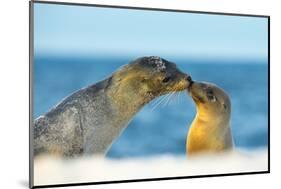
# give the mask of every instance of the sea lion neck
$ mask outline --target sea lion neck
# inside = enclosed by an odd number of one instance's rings
[[[199,103],[197,104],[196,105],[196,110],[197,112],[196,117],[197,119],[205,122],[210,124],[211,123],[215,124],[216,125],[222,124],[226,124],[229,122],[230,118],[230,113],[227,113],[216,109],[216,108],[210,107],[213,105],[204,105]],[[220,107],[216,107],[218,108]],[[207,107],[204,107],[205,106]]]
[[[223,127],[228,125],[230,121],[229,118],[222,118],[218,116],[209,115],[208,113],[201,111],[203,112],[197,112],[197,113],[193,122],[194,123],[201,123],[199,124],[194,124],[194,128],[195,127],[199,125],[199,127],[203,127],[207,129],[208,130],[210,128],[216,128],[221,129]]]
[[[214,118],[212,111],[209,111],[200,104],[196,104],[196,112],[197,110],[196,118],[199,120],[206,122],[210,122],[210,120],[214,120],[215,116]]]
[[[147,92],[141,87],[137,84],[131,80],[118,80],[118,78],[115,78],[113,74],[111,85],[107,88],[107,98],[114,104],[116,109],[118,109],[117,113],[118,112],[120,112],[121,116],[131,117],[137,112],[146,104],[154,98],[155,98],[155,95],[151,93]]]

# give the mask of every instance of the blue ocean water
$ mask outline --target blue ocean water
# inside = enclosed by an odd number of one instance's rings
[[[238,63],[220,60],[220,64],[214,61],[179,59],[173,61],[177,63],[178,67],[183,71],[190,74],[196,80],[212,82],[226,90],[230,95],[232,103],[232,118],[231,122],[234,141],[236,146],[249,149],[253,149],[267,147],[268,135],[268,73],[267,62],[257,62],[241,61]],[[180,95],[176,96],[168,103],[153,109],[153,102],[147,105],[137,114],[128,127],[112,146],[107,155],[108,157],[119,158],[141,156],[156,155],[169,153],[176,154],[185,154],[185,142],[188,129],[195,115],[195,107],[192,101],[185,92],[181,92]],[[66,96],[83,87],[90,85],[107,77],[119,67],[129,62],[127,58],[77,58],[55,57],[44,57],[35,57],[34,66],[34,116],[35,118],[44,113]]]

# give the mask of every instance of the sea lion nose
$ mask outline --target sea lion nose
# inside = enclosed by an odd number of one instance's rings
[[[185,80],[186,80],[190,83],[192,83],[193,82],[191,76],[187,75],[185,76]]]
[[[191,77],[192,76],[187,75],[186,74],[185,79],[188,83],[188,89],[189,91],[191,87],[194,82],[193,81]]]

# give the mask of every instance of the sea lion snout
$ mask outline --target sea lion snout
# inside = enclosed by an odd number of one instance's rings
[[[185,73],[179,71],[175,74],[174,79],[176,81],[175,85],[181,90],[184,90],[189,88],[193,81],[192,80],[191,76]]]
[[[185,73],[184,73],[183,77],[183,81],[186,83],[186,87],[183,89],[187,89],[188,90],[191,86],[193,82],[192,77],[189,75]]]
[[[187,80],[190,84],[189,85],[193,82],[191,76],[186,74],[185,78],[184,76],[185,80]]]
[[[185,78],[186,82],[187,80],[189,84],[187,89],[189,90],[189,89],[192,85],[194,82],[195,81],[193,81],[191,76],[186,74]]]
[[[201,82],[195,81],[192,80],[190,84],[187,89],[187,92],[192,98],[195,102],[199,102],[203,104],[204,104],[206,100],[205,98],[206,88],[205,84]]]

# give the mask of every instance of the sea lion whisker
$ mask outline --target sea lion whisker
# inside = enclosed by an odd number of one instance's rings
[[[172,92],[169,96],[169,99],[168,97],[164,105],[163,106],[164,108],[167,104],[168,105],[169,102],[172,97],[175,93],[176,92]]]
[[[152,107],[153,106],[157,104],[158,103],[160,103],[160,101],[163,101],[171,95],[171,93],[165,93],[167,94],[163,94],[157,98],[156,97],[154,101],[153,99],[153,102],[151,102]]]
[[[162,95],[164,96],[161,96],[157,98],[156,98],[152,101],[149,103],[152,107],[155,105],[164,98],[165,98],[166,95]]]
[[[178,104],[180,104],[181,100],[181,99],[183,92],[179,92],[178,95]]]
[[[176,92],[173,92],[171,96],[168,100],[166,105],[169,105],[171,101],[172,101],[174,97]]]
[[[164,99],[159,105],[160,107],[160,104],[162,108],[164,105],[165,103],[166,105],[167,100],[168,100],[171,94],[170,93],[166,96],[168,97]]]
[[[170,102],[169,103],[173,102],[175,104],[177,101],[178,93],[180,92],[175,91],[172,97]]]
[[[162,103],[161,106],[162,107],[164,107],[168,100],[172,94],[170,92],[168,96],[165,100],[166,101]]]
[[[169,94],[165,95],[154,107],[150,110],[153,111],[155,109],[163,102],[171,95]]]
[[[179,98],[180,92],[177,92],[176,95],[176,101],[175,99],[177,105],[178,103],[179,105]]]
[[[171,100],[172,103],[173,101],[173,103],[177,100],[178,92],[175,92]]]
[[[183,95],[186,95],[184,93],[186,92],[182,91],[179,96],[179,103],[181,103],[183,98]]]
[[[161,107],[165,107],[164,106],[169,99],[173,94],[173,92],[168,94],[167,94],[165,98],[166,99],[164,99],[157,105],[160,106],[161,104]]]
[[[174,103],[176,99],[177,95],[178,92],[174,92],[173,97],[172,95],[171,99],[169,103],[173,102]]]

